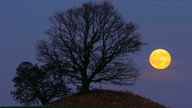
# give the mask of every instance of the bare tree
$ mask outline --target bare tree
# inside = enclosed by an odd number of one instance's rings
[[[133,84],[139,74],[137,70],[129,59],[126,61],[122,59],[127,58],[130,53],[134,53],[140,49],[143,44],[140,40],[139,34],[136,31],[138,27],[137,25],[131,22],[126,22],[118,12],[114,8],[110,2],[106,1],[100,3],[91,2],[85,3],[81,7],[77,8],[72,8],[62,12],[56,12],[50,19],[50,28],[46,32],[51,40],[47,41],[42,40],[38,42],[36,46],[37,54],[37,59],[42,62],[56,64],[61,69],[63,73],[72,78],[73,83],[82,87],[82,91],[85,92],[89,90],[90,83],[94,82],[95,83],[99,82],[106,83],[121,84],[125,85]]]
[[[15,84],[16,90],[11,92],[12,96],[13,94],[14,99],[23,104],[27,104],[25,105],[31,104],[35,105],[39,104],[40,101],[41,103],[42,104],[46,104],[50,102],[51,100],[65,96],[69,93],[70,89],[66,86],[66,83],[62,75],[62,77],[61,78],[53,66],[47,65],[46,65],[39,67],[36,65],[34,65],[29,62],[23,62],[18,66],[16,75],[13,79],[13,81]]]

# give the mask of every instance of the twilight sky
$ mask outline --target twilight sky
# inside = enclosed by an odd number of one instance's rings
[[[136,85],[128,87],[126,86],[116,88],[113,86],[103,86],[103,88],[109,88],[119,90],[128,90],[132,92],[143,96],[172,108],[191,108],[192,96],[192,67],[189,66],[192,64],[192,49],[191,51],[192,43],[192,0],[112,0],[113,5],[124,18],[127,21],[131,21],[140,25],[139,33],[141,34],[142,41],[148,43],[142,49],[141,51],[131,56],[139,69],[141,75],[137,81]],[[81,6],[82,3],[90,0],[59,0],[55,1],[51,0],[5,0],[1,0],[0,3],[0,106],[8,106],[21,105],[14,100],[10,94],[10,91],[14,90],[12,80],[15,75],[17,66],[23,61],[29,61],[33,63],[39,62],[35,58],[35,44],[38,40],[47,38],[44,32],[48,27],[49,23],[48,18],[55,12],[64,10],[76,6]],[[163,48],[168,50],[172,56],[172,63],[166,70],[156,70],[149,65],[148,59],[150,52],[157,48]],[[103,0],[94,0],[98,2]]]

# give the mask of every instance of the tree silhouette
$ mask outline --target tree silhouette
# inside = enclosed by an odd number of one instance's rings
[[[140,40],[140,36],[136,31],[138,27],[137,25],[131,22],[126,22],[118,12],[114,8],[110,2],[106,1],[100,3],[91,2],[85,3],[79,8],[75,7],[64,11],[56,12],[50,19],[50,28],[45,32],[49,37],[49,41],[42,40],[37,43],[36,47],[38,60],[42,62],[47,63],[57,64],[58,68],[66,75],[72,78],[72,83],[82,87],[82,92],[85,92],[89,90],[90,83],[110,83],[120,85],[126,85],[133,84],[139,74],[137,70],[129,58],[127,59],[130,53],[134,53],[140,49],[143,44]]]
[[[59,98],[68,94],[70,89],[65,85],[66,83],[66,82],[63,77],[63,75],[61,78],[53,66],[47,65],[46,65],[39,67],[36,65],[34,65],[29,62],[22,62],[17,68],[17,72],[15,77],[14,77],[13,81],[15,84],[16,90],[11,92],[12,96],[13,94],[14,99],[23,104],[34,104],[34,105],[39,103],[40,100],[41,104],[45,104],[49,103],[52,99]]]

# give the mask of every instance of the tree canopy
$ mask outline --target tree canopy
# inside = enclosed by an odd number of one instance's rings
[[[37,59],[42,62],[56,65],[58,69],[60,69],[63,74],[70,77],[73,84],[77,85],[82,87],[82,91],[84,92],[88,91],[91,83],[110,83],[120,85],[125,85],[134,84],[134,82],[139,75],[139,73],[133,64],[129,57],[130,54],[139,51],[139,50],[143,44],[141,41],[140,36],[137,32],[138,25],[131,22],[125,21],[121,15],[114,8],[111,2],[105,1],[101,3],[91,2],[85,3],[80,7],[74,7],[69,9],[65,11],[61,11],[57,12],[52,16],[50,18],[50,28],[45,32],[49,37],[49,41],[42,40],[38,41],[36,46],[37,54]]]
[[[53,100],[54,99],[62,97],[68,94],[69,94],[70,89],[66,86],[67,80],[64,79],[63,76],[59,76],[60,74],[61,73],[57,73],[56,68],[47,64],[40,67],[29,62],[21,62],[17,68],[17,72],[15,77],[13,79],[14,84],[16,88],[16,90],[11,92],[12,96],[13,94],[14,99],[23,104],[27,104],[26,105],[31,104],[35,105],[40,103],[38,102],[41,102],[41,104],[46,104]]]

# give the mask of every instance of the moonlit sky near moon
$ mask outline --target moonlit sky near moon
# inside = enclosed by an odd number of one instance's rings
[[[142,41],[148,43],[141,50],[141,51],[132,56],[134,62],[139,69],[141,75],[136,83],[136,85],[128,87],[124,86],[123,87],[109,86],[108,88],[112,88],[118,90],[128,90],[132,92],[143,96],[172,108],[191,108],[192,96],[192,48],[192,0],[112,0],[113,5],[124,18],[127,21],[131,21],[140,25],[139,33],[141,34]],[[82,2],[86,2],[89,0],[43,0],[1,0],[0,3],[0,106],[15,106],[20,104],[13,100],[12,96],[10,95],[10,91],[14,90],[12,80],[15,75],[17,66],[23,61],[29,61],[33,63],[38,63],[35,58],[35,44],[38,40],[47,38],[44,32],[49,26],[48,19],[54,12],[64,10],[76,6],[81,6]],[[156,48],[163,48],[169,51],[172,57],[172,63],[166,70],[157,70],[151,67],[148,60],[150,53]],[[107,85],[102,87],[107,89]],[[99,2],[103,0],[95,0]]]

